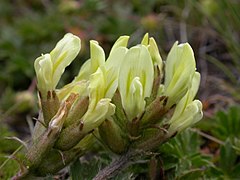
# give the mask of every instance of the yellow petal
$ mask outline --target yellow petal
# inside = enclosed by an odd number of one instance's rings
[[[105,119],[114,114],[115,110],[115,105],[109,102],[112,100],[107,98],[102,98],[97,104],[96,107],[92,110],[88,110],[84,116],[83,119],[83,133],[86,133],[98,127]]]
[[[91,40],[90,42],[90,46],[91,62],[91,73],[94,73],[98,68],[99,67],[105,63],[105,54],[101,46],[99,46],[97,41]]]
[[[56,87],[61,77],[61,76],[65,70],[66,67],[72,62],[79,52],[81,47],[81,39],[76,36],[72,34],[68,33],[57,43],[56,47],[52,50],[50,54],[53,65],[53,78],[52,76],[54,88]]]
[[[176,119],[176,117],[179,117],[183,112],[189,103],[190,104],[192,102],[198,90],[200,82],[200,73],[196,72],[195,71],[194,78],[193,76],[191,87],[182,99],[177,103],[174,113],[172,117],[172,119]]]
[[[55,89],[52,81],[52,77],[53,65],[51,60],[51,56],[49,54],[45,54],[36,59],[34,65],[37,77],[38,84],[38,88],[40,92],[41,91],[43,96],[45,96],[47,93],[47,91]]]
[[[143,38],[141,42],[142,45],[148,46],[149,42],[149,35],[150,34],[146,33]]]
[[[124,108],[127,115],[130,120],[134,118],[139,116],[144,111],[145,105],[146,104],[144,99],[143,96],[143,87],[140,81],[140,79],[139,77],[135,77],[132,81],[130,85],[130,88],[128,97],[126,99],[125,105],[122,107]]]
[[[198,122],[198,121],[202,119],[203,115],[202,108],[202,103],[198,100],[194,100],[196,101],[191,102],[185,109],[183,113],[178,117],[174,117],[176,118],[170,120],[170,126],[168,130],[170,134],[174,134],[175,132],[179,132],[193,125]]]
[[[104,97],[111,98],[112,98],[117,88],[118,84],[119,71],[122,63],[126,54],[128,50],[128,49],[124,47],[120,47],[118,48],[114,48],[116,49],[112,50],[110,55],[106,62],[105,69],[106,67],[106,80],[107,78],[106,85],[106,96]]]
[[[158,65],[160,72],[161,74],[163,65],[162,59],[159,52],[158,47],[154,39],[155,38],[150,38],[149,41],[149,47],[148,47],[150,55],[151,55],[154,66],[155,64]]]
[[[110,55],[108,56],[111,56],[111,54],[116,48],[123,47],[127,47],[128,42],[129,38],[129,36],[120,36],[114,44],[110,52]]]
[[[87,86],[88,82],[85,80],[81,80],[83,81],[72,82],[66,85],[62,88],[56,91],[58,97],[60,101],[66,100],[71,93],[79,94],[81,96],[87,96],[88,94],[87,90]]]
[[[88,87],[89,93],[90,102],[89,107],[88,109],[93,110],[97,104],[101,99],[105,97],[105,91],[106,83],[104,73],[102,69],[100,68],[98,68],[98,70],[90,76],[89,85]]]
[[[91,67],[91,61],[90,59],[88,60],[82,65],[78,74],[75,78],[74,81],[75,82],[83,80],[88,80],[90,75],[92,74]]]

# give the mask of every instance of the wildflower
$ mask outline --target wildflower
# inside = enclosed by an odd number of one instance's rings
[[[197,72],[196,71],[192,80],[192,85],[191,87],[186,94],[179,102],[176,106],[175,110],[173,115],[169,121],[170,126],[169,129],[169,133],[172,134],[175,132],[179,132],[191,126],[197,122],[201,119],[203,115],[202,108],[202,103],[198,100],[193,100],[198,90],[200,81],[200,74]]]
[[[81,40],[76,36],[69,33],[68,33],[59,41],[54,49],[48,54],[44,54],[35,60],[35,61],[34,65],[37,77],[38,84],[38,88],[41,93],[42,97],[45,98],[47,97],[47,92],[55,90],[56,87],[66,67],[72,62],[79,52],[81,47],[80,42],[81,44]]]
[[[118,67],[122,61],[121,59],[124,57],[124,52],[121,52],[127,50],[126,48],[129,37],[130,36],[121,36],[114,44],[110,52],[108,59],[105,62],[105,55],[104,51],[97,41],[90,41],[90,59],[85,62],[82,66],[80,70],[78,75],[75,77],[74,82],[84,80],[82,79],[88,80],[91,74],[95,72],[100,66],[106,66],[109,68],[107,69],[114,67]]]
[[[178,45],[178,42],[176,42],[171,49],[167,57],[165,69],[165,78],[164,87],[165,91],[164,93],[168,98],[168,102],[167,107],[170,107],[175,104],[184,96],[191,85],[193,76],[195,72],[196,66],[194,55],[191,46],[187,43],[182,44]]]
[[[111,99],[117,88],[118,72],[117,68],[112,61],[116,60],[121,64],[122,58],[119,54],[119,52],[126,54],[127,49],[123,46],[128,39],[127,37],[122,37],[115,43],[106,62],[104,52],[101,47],[96,41],[91,41],[91,56],[79,73],[72,82],[59,91],[60,94],[63,90],[63,94],[67,94],[74,91],[75,85],[79,83],[80,87],[82,82],[86,87],[84,93],[86,92],[89,99],[88,104],[83,98],[83,101],[78,101],[81,103],[75,103],[70,111],[69,116],[66,120],[65,127],[62,131],[56,144],[56,147],[63,150],[67,150],[71,148],[76,145],[79,141],[96,128],[112,115],[114,114],[115,110],[115,105],[111,103]],[[86,111],[81,112],[81,117],[74,115],[79,114],[79,109],[74,107],[79,105],[83,105],[85,107],[79,107],[85,110],[86,104],[87,106]],[[75,139],[69,142],[69,137]]]
[[[153,63],[149,52],[145,45],[139,45],[129,49],[129,50],[125,56],[120,69],[118,85],[119,85],[119,91],[121,96],[123,109],[124,109],[129,120],[140,116],[143,112],[145,108],[145,103],[146,105],[145,98],[150,97],[152,90],[154,75]]]

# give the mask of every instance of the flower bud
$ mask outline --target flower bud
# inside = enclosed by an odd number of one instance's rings
[[[60,107],[57,113],[56,114],[49,123],[49,128],[52,129],[57,129],[58,132],[60,132],[62,128],[64,122],[67,116],[68,112],[67,104],[65,101]]]
[[[83,98],[79,98],[75,103],[71,109],[67,118],[64,124],[65,128],[66,127],[72,124],[76,121],[82,118],[83,116],[86,112],[88,108],[89,102],[89,98],[87,97],[81,97]]]
[[[57,112],[60,106],[60,103],[55,91],[49,91],[47,92],[47,96],[46,98],[42,98],[41,93],[42,92],[39,92],[40,96],[40,102],[42,103],[40,103],[43,114],[45,124],[48,125],[50,121]]]
[[[60,107],[58,111],[54,117],[51,120],[47,129],[43,132],[41,136],[37,137],[33,143],[28,150],[26,157],[27,157],[28,163],[27,161],[29,167],[30,165],[31,170],[35,170],[38,167],[42,160],[51,149],[54,145],[55,141],[56,141],[61,130],[64,122],[68,113],[68,102],[64,102]]]
[[[127,134],[121,130],[119,126],[115,123],[113,119],[108,120],[107,118],[100,126],[99,129],[99,133],[101,137],[105,143],[108,147],[112,151],[118,154],[120,154],[126,151],[128,144],[129,144]]]

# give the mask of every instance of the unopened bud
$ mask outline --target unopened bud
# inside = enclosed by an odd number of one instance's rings
[[[45,99],[41,97],[41,96],[40,94],[40,98],[41,106],[42,110],[45,124],[48,125],[50,121],[57,112],[60,106],[60,103],[55,91],[48,91],[47,96],[47,98]],[[41,92],[40,93],[41,95]]]
[[[120,154],[126,151],[129,141],[127,136],[126,133],[123,132],[117,124],[116,125],[113,119],[109,120],[107,118],[99,127],[99,132],[101,137],[106,144],[111,150],[112,151],[118,154]]]

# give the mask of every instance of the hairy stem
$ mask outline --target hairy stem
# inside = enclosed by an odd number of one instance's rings
[[[130,151],[125,154],[121,156],[110,164],[110,165],[106,167],[100,171],[99,172],[94,178],[93,180],[104,180],[108,179],[112,177],[118,173],[125,168],[128,167],[133,160],[138,154],[136,151]]]
[[[121,171],[129,166],[137,158],[143,154],[144,152],[149,151],[154,149],[163,143],[167,141],[167,139],[171,138],[173,135],[166,133],[162,131],[159,131],[156,135],[143,142],[138,143],[131,151],[131,149],[125,154],[121,156],[117,159],[115,160],[109,165],[100,171],[98,173],[93,180],[105,180],[110,178],[117,174]]]

